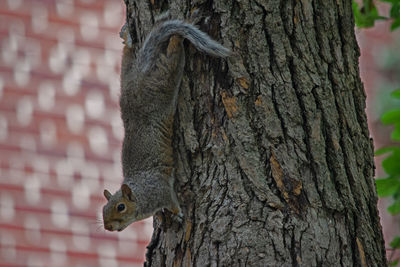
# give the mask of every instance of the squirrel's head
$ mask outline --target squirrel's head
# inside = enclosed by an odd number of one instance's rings
[[[136,216],[135,216],[137,208],[136,203],[136,199],[128,185],[124,184],[120,188],[113,196],[108,190],[104,190],[104,195],[109,202],[103,207],[103,220],[105,229],[111,231],[121,231],[127,227],[128,225],[137,220]]]

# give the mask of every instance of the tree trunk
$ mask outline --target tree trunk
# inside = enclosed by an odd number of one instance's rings
[[[174,146],[176,159],[176,189],[186,217],[181,226],[167,213],[154,220],[154,233],[148,249],[146,266],[386,266],[385,249],[376,205],[377,199],[373,177],[374,172],[373,149],[367,126],[364,89],[359,76],[358,62],[359,52],[354,33],[354,24],[350,0],[325,1],[245,0],[234,1],[216,0],[190,1],[126,0],[128,17],[135,45],[139,48],[154,22],[155,16],[168,10],[173,18],[188,19],[195,9],[201,14],[198,27],[235,52],[227,61],[202,55],[186,42],[186,64],[175,122]]]

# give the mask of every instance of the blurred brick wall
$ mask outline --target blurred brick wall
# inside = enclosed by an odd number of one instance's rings
[[[370,133],[373,139],[375,149],[390,145],[390,134],[392,127],[385,126],[381,123],[380,118],[382,112],[389,103],[382,102],[382,95],[389,96],[391,91],[399,88],[400,84],[400,77],[391,77],[390,73],[384,69],[384,61],[389,57],[388,50],[396,51],[400,51],[400,30],[390,32],[390,21],[377,21],[374,27],[369,29],[356,29],[356,34],[360,49],[360,74],[363,82],[367,97],[367,108],[366,108]],[[380,198],[378,202],[378,207],[382,224],[386,247],[389,248],[389,244],[393,239],[395,235],[400,235],[400,221],[399,216],[393,216],[387,212],[387,208],[392,202],[392,198]],[[381,167],[381,163],[384,156],[375,157],[375,166],[376,164],[375,176],[381,178],[386,176]],[[384,4],[379,4],[380,14],[388,15],[389,11],[389,6]],[[387,250],[388,257],[392,255],[392,250]]]
[[[120,155],[123,132],[118,106],[119,88],[119,71],[122,45],[118,33],[124,19],[124,5],[122,0],[0,0],[0,228],[0,266],[143,266],[144,252],[152,231],[151,220],[134,224],[120,233],[106,233],[97,219],[105,200],[102,194],[104,188],[115,191],[122,181]]]

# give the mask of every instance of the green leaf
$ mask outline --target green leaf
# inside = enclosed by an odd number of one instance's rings
[[[387,19],[379,15],[377,9],[373,3],[370,5],[364,5],[360,10],[358,3],[357,3],[353,0],[352,5],[356,26],[360,28],[369,27],[375,26],[374,25],[375,20],[382,19]]]
[[[386,197],[394,195],[394,193],[398,192],[400,189],[400,180],[395,177],[388,177],[390,178],[377,179],[375,180],[377,189],[378,196],[381,197]]]
[[[398,259],[395,260],[390,262],[389,265],[391,267],[396,267],[398,265],[399,261]]]
[[[392,153],[382,161],[382,166],[386,173],[391,176],[399,176],[400,174],[400,147],[398,147],[392,151],[394,152]]]
[[[394,141],[399,141],[400,143],[400,123],[396,123],[395,125],[395,129],[392,131],[391,135],[391,139]]]
[[[390,17],[392,18],[396,18],[400,17],[400,4],[398,3],[392,3],[392,6],[390,12]]]
[[[397,151],[395,150],[399,149],[399,148],[395,146],[392,146],[388,147],[384,147],[379,149],[375,151],[375,156],[379,156],[390,152]]]
[[[400,248],[400,236],[395,236],[394,238],[390,243],[390,247],[396,249],[396,248]]]
[[[396,214],[400,213],[400,201],[396,201],[391,205],[389,206],[387,210],[389,210],[387,211],[393,215],[397,215]]]
[[[400,17],[399,17],[395,19],[394,20],[391,25],[391,31],[393,31],[398,28],[400,27]]]
[[[391,97],[394,98],[399,98],[400,100],[400,88],[396,90],[391,93]]]
[[[365,27],[363,22],[362,19],[362,15],[359,9],[358,3],[357,3],[353,0],[352,3],[353,12],[355,20],[355,22],[356,26],[360,28]]]
[[[400,122],[400,108],[398,108],[386,112],[382,115],[381,119],[382,123],[387,124],[392,124],[398,122]]]
[[[393,4],[400,3],[400,0],[379,0],[382,2],[392,3]]]

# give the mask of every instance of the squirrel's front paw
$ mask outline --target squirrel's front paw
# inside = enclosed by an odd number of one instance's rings
[[[175,220],[179,222],[180,225],[181,223],[181,226],[184,220],[184,213],[183,215],[181,208],[179,206],[175,206],[177,207],[172,208],[171,212],[173,213],[174,217]]]
[[[181,211],[178,213],[173,215],[175,215],[175,218],[179,223],[180,224],[182,225],[184,221],[184,215]]]

